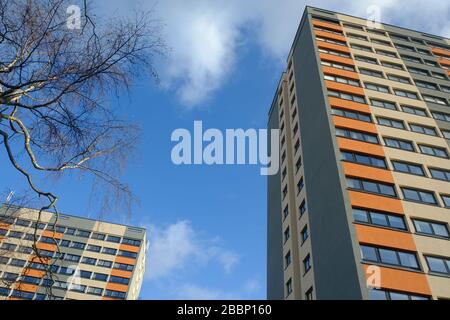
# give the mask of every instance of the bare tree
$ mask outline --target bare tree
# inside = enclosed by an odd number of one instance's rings
[[[102,187],[111,200],[129,204],[133,196],[128,186],[119,179],[121,170],[136,143],[140,128],[121,120],[108,102],[111,95],[118,95],[122,89],[127,89],[138,76],[149,74],[157,79],[154,63],[155,56],[165,53],[165,45],[160,36],[161,23],[153,17],[152,12],[140,13],[131,18],[101,19],[93,14],[91,5],[85,1],[80,1],[81,16],[72,15],[69,9],[74,1],[60,0],[0,0],[0,146],[6,154],[11,166],[21,174],[35,193],[47,201],[39,210],[39,221],[42,211],[52,211],[58,216],[56,204],[59,198],[54,191],[41,189],[33,178],[40,173],[58,176],[68,171],[92,174],[96,185]],[[36,256],[40,256],[35,244]]]

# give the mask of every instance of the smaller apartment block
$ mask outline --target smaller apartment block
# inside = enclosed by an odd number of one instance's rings
[[[280,173],[268,179],[268,299],[450,299],[450,39],[381,23],[375,24],[364,19],[307,6],[304,13],[269,113],[268,128],[280,130]],[[379,282],[368,282],[375,271]]]
[[[14,300],[19,299],[35,300],[56,299],[91,300],[138,299],[145,267],[146,239],[146,229],[138,228],[61,214],[55,225],[55,214],[43,211],[38,223],[38,211],[30,209],[4,206],[0,210],[0,299]],[[35,243],[40,256],[38,258],[32,248]]]

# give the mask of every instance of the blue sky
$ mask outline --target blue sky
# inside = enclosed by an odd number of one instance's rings
[[[221,298],[264,299],[266,272],[266,178],[259,175],[259,167],[254,165],[216,166],[174,166],[169,155],[174,144],[170,140],[171,132],[178,128],[192,129],[194,120],[202,120],[204,128],[265,128],[267,113],[291,43],[305,5],[304,1],[283,0],[203,1],[164,0],[154,5],[155,15],[165,23],[164,33],[171,50],[168,57],[158,62],[161,80],[158,85],[146,76],[133,86],[130,93],[110,102],[119,105],[124,116],[140,124],[143,129],[138,155],[128,165],[124,177],[140,200],[140,205],[135,206],[130,221],[125,214],[112,213],[101,217],[105,220],[148,227],[150,246],[146,276],[141,293],[142,299],[214,299]],[[379,5],[382,21],[443,35],[450,36],[450,5],[442,1],[402,1],[312,1],[311,5],[367,17],[367,8],[373,4]],[[55,190],[60,197],[59,208],[62,212],[95,218],[97,214],[89,205],[89,179],[70,175],[57,180],[39,179],[40,183]],[[154,6],[143,1],[127,1],[125,5],[118,0],[98,3],[98,9],[106,16],[119,13],[127,14],[130,9]],[[21,177],[7,168],[5,153],[0,151],[1,175],[0,190],[11,189],[18,190],[25,187]]]

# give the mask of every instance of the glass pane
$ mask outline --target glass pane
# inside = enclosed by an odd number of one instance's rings
[[[352,179],[347,179],[347,183],[349,188],[361,189],[360,182],[358,180]]]
[[[390,226],[396,228],[402,229],[406,229],[403,219],[400,217],[389,215],[388,218]]]
[[[408,172],[408,167],[404,163],[394,162],[393,163],[394,169],[398,171],[404,172]]]
[[[429,223],[421,221],[419,221],[415,220],[414,223],[415,226],[417,231],[420,232],[429,234],[433,234],[433,231]]]
[[[376,213],[372,212],[371,215],[372,223],[375,224],[385,226],[389,225],[387,223],[386,216],[383,214]]]
[[[380,256],[381,260],[381,262],[385,263],[390,264],[398,265],[399,263],[396,253],[394,251],[386,249],[379,249]]]
[[[416,269],[418,268],[418,264],[416,258],[414,254],[399,252],[399,256],[401,265],[407,267],[416,268]]]
[[[410,169],[411,173],[419,175],[424,175],[423,170],[420,166],[410,165]]]
[[[366,191],[371,192],[378,193],[378,191],[377,184],[372,182],[364,181],[363,182],[363,189]]]
[[[361,253],[363,260],[370,261],[374,261],[374,262],[378,261],[375,248],[370,247],[366,246],[361,246]]]
[[[378,167],[385,168],[386,166],[384,161],[380,159],[374,158],[372,158],[372,163],[373,165]]]
[[[403,189],[403,192],[405,199],[419,201],[420,199],[418,194],[419,193],[413,190],[407,189]]]
[[[448,238],[449,237],[449,233],[445,225],[437,224],[432,224],[432,227],[434,231],[434,235],[435,234],[439,236],[446,237]]]
[[[389,294],[392,301],[393,300],[409,300],[408,295],[399,293],[390,292]]]
[[[387,300],[386,293],[384,291],[380,290],[376,290],[372,289],[373,290],[369,290],[369,299],[372,300]]]
[[[360,155],[356,155],[356,161],[359,163],[370,165],[370,161],[369,157]]]
[[[394,196],[396,195],[393,187],[392,186],[384,185],[380,184],[380,189],[381,193],[387,195]]]
[[[447,273],[447,271],[444,260],[442,259],[435,258],[431,257],[426,257],[426,259],[428,263],[429,269],[434,272]]]
[[[366,211],[358,209],[353,209],[352,212],[353,212],[353,216],[355,221],[366,222],[368,222],[368,219]]]
[[[436,202],[436,201],[433,194],[425,192],[420,192],[420,194],[422,201],[426,202],[427,203],[431,203],[435,204]]]

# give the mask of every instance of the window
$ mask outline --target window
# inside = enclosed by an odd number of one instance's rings
[[[81,263],[91,265],[95,265],[97,261],[97,259],[89,257],[83,257],[81,261]]]
[[[375,262],[390,265],[399,266],[416,270],[420,270],[416,254],[412,252],[409,252],[391,249],[376,247],[372,246],[362,245],[360,246],[361,250],[362,260],[368,262]]]
[[[113,263],[111,261],[103,260],[98,260],[97,266],[108,268],[111,268]]]
[[[437,112],[432,112],[432,115],[434,119],[442,121],[450,122],[450,114],[448,114]]]
[[[363,68],[359,68],[359,72],[362,74],[379,78],[384,78],[382,72],[369,69]]]
[[[75,233],[75,229],[73,228],[66,228],[66,234],[70,235],[74,235]]]
[[[315,299],[313,297],[313,287],[311,287],[305,294],[305,300],[311,300]]]
[[[386,196],[395,197],[396,197],[396,193],[393,185],[390,185],[382,183],[374,182],[366,180],[353,178],[347,178],[347,183],[349,188],[367,192],[374,193]]]
[[[415,294],[403,293],[385,290],[377,289],[370,289],[369,292],[369,296],[370,300],[429,300],[429,297],[417,295]]]
[[[80,292],[80,293],[84,293],[86,289],[86,286],[85,285],[77,284],[70,284],[69,289],[69,291]]]
[[[8,232],[8,230],[4,229],[0,229],[0,236],[6,236],[6,235]]]
[[[137,253],[129,251],[123,250],[119,250],[118,255],[119,256],[130,258],[134,259],[137,258]]]
[[[308,239],[309,235],[308,227],[306,225],[301,232],[301,242],[302,244]]]
[[[300,168],[302,164],[302,159],[300,156],[297,161],[295,167],[296,165],[296,171],[297,173]]]
[[[329,38],[322,37],[318,36],[316,36],[316,40],[325,42],[334,44],[343,46],[347,46],[346,42],[341,41]]]
[[[400,35],[392,33],[389,33],[389,36],[393,39],[405,41],[409,41],[409,39],[407,37]]]
[[[13,290],[12,294],[11,295],[12,297],[17,298],[28,300],[32,300],[34,296],[34,293],[22,291],[20,290]]]
[[[91,278],[94,280],[101,281],[105,281],[106,283],[108,276],[107,274],[98,273],[94,273],[93,277]]]
[[[419,87],[435,90],[438,90],[438,88],[436,84],[424,81],[416,80],[415,79],[415,84]]]
[[[440,85],[441,90],[446,93],[450,93],[450,87],[442,85]]]
[[[16,221],[16,225],[21,226],[28,227],[30,225],[31,221],[27,220],[21,219],[18,218]]]
[[[289,250],[288,252],[285,256],[285,269],[291,264],[292,260],[291,256],[291,252]]]
[[[81,230],[78,229],[75,234],[77,236],[85,238],[89,238],[91,233],[89,231]]]
[[[287,195],[288,190],[287,185],[286,185],[283,190],[282,192],[283,194],[283,200]]]
[[[450,238],[449,232],[446,224],[432,221],[428,221],[416,219],[412,219],[415,228],[417,233],[418,233],[435,236],[440,237]]]
[[[126,295],[126,294],[127,293],[118,291],[110,290],[105,290],[104,296],[108,297],[121,299],[125,299]]]
[[[9,251],[16,251],[14,250],[18,247],[17,246],[16,244],[6,243],[2,243],[0,247],[1,249]]]
[[[408,188],[406,187],[402,187],[401,189],[403,193],[404,199],[411,201],[421,202],[423,203],[436,205],[437,203],[436,199],[433,192],[415,189]]]
[[[289,226],[285,229],[284,234],[284,241],[286,244],[287,240],[289,240],[290,236],[290,230]]]
[[[402,216],[384,213],[365,209],[353,208],[352,210],[354,221],[359,222],[380,226],[387,227],[402,230],[407,230],[406,225]]]
[[[417,164],[410,163],[396,160],[391,160],[392,164],[395,171],[412,174],[416,175],[425,176],[424,170],[423,169],[421,165]]]
[[[306,202],[304,199],[299,207],[299,212],[301,217],[305,212],[307,207],[306,206]]]
[[[108,235],[107,240],[109,242],[116,243],[120,243],[121,238],[116,236]]]
[[[414,151],[413,145],[411,141],[403,140],[392,138],[384,138],[384,143],[385,141],[386,146],[390,147],[404,150],[409,151]]]
[[[65,260],[75,262],[79,262],[81,258],[79,255],[67,254],[66,253]]]
[[[397,54],[393,52],[385,50],[383,50],[375,49],[376,53],[382,55],[390,57],[397,58]]]
[[[401,57],[403,60],[412,62],[416,63],[421,64],[421,60],[422,59],[418,58],[408,55],[403,55],[402,53]]]
[[[437,257],[425,256],[426,261],[430,271],[433,272],[445,274],[450,275],[450,258],[443,258]]]
[[[67,275],[73,275],[75,273],[75,269],[74,269],[70,267],[61,267],[59,271],[60,274]]]
[[[354,43],[350,44],[350,46],[351,48],[363,51],[369,52],[373,52],[372,48],[370,47],[357,44],[352,44]],[[366,37],[362,37],[365,38],[362,40],[367,40],[367,38]]]
[[[84,249],[86,245],[85,243],[75,242],[71,242],[70,246],[68,247],[81,250],[85,250]]]
[[[39,285],[41,281],[41,278],[34,277],[30,276],[22,276],[20,280],[21,282],[29,284]]]
[[[60,240],[59,246],[60,245],[62,247],[69,247],[70,243],[70,241],[68,240]]]
[[[388,74],[387,76],[389,80],[390,80],[406,84],[410,84],[411,82],[409,78],[404,77],[392,74]]]
[[[300,145],[300,141],[301,140],[297,139],[294,146],[294,152],[297,153],[299,149]]]
[[[93,233],[91,238],[94,239],[101,240],[105,240],[106,235],[102,233]]]
[[[399,70],[404,70],[402,65],[400,64],[395,63],[386,61],[381,61],[381,65],[383,65],[383,66]]]
[[[430,66],[437,67],[438,67],[438,64],[434,61],[429,60],[425,59],[423,60],[425,64]]]
[[[418,96],[417,93],[409,91],[398,89],[394,89],[394,91],[395,95],[412,99],[414,99],[418,100]]]
[[[421,75],[425,76],[429,76],[429,75],[428,71],[423,69],[412,67],[408,67],[408,71],[412,73]]]
[[[372,166],[380,168],[386,168],[386,164],[384,159],[372,156],[365,155],[357,153],[345,151],[341,151],[344,160],[365,165]]]
[[[396,48],[401,49],[406,51],[415,52],[414,47],[404,45],[400,44],[396,44],[398,43],[394,44]]]
[[[326,61],[322,60],[321,63],[321,65],[331,67],[348,71],[355,71],[355,68],[352,66],[344,64],[333,62]]]
[[[113,248],[104,247],[103,246],[102,253],[112,255],[116,255],[117,251],[117,250]]]
[[[56,240],[53,238],[42,236],[41,237],[39,240],[41,242],[51,244],[56,244]]]
[[[18,267],[24,267],[26,263],[26,261],[21,259],[17,259],[13,258],[10,263],[10,265]]]
[[[103,289],[102,288],[92,287],[88,287],[87,293],[89,294],[101,296],[103,292]]]
[[[92,272],[84,270],[81,270],[80,272],[80,276],[81,278],[90,279],[92,275]]]
[[[450,171],[445,169],[429,168],[431,175],[434,179],[444,180],[446,181],[450,181]]]
[[[371,119],[369,114],[341,109],[332,108],[331,110],[333,115],[335,115],[353,119],[367,122],[371,122]]]
[[[405,129],[405,125],[404,125],[403,121],[397,120],[390,118],[381,117],[377,117],[377,120],[378,124],[395,128],[400,129]]]
[[[11,238],[15,238],[20,239],[22,238],[24,234],[23,232],[15,231],[10,231],[8,236]]]
[[[36,228],[42,230],[44,230],[46,225],[45,223],[41,223],[33,222],[31,225],[32,228]]]
[[[285,219],[289,214],[289,208],[287,204],[283,211],[283,218]]]
[[[333,75],[325,74],[324,77],[325,80],[341,83],[359,87],[360,85],[359,81],[351,79]]]
[[[322,53],[329,54],[346,58],[350,58],[351,57],[350,54],[343,52],[329,49],[323,48],[319,48],[318,51]]]
[[[364,83],[366,89],[368,89],[384,93],[389,93],[389,88],[386,86],[376,84],[372,83]]]
[[[423,109],[415,107],[403,105],[401,107],[403,112],[413,114],[415,115],[427,117],[426,111]]]
[[[10,289],[2,287],[0,287],[0,296],[9,296],[10,292]]]
[[[373,64],[378,64],[378,63],[377,59],[365,56],[357,55],[355,55],[355,60],[368,63]]]
[[[393,102],[386,101],[375,99],[370,99],[371,105],[377,107],[393,110],[395,110],[397,109],[395,103]]]
[[[297,193],[300,193],[304,186],[304,181],[302,176],[297,184]]]
[[[441,195],[441,197],[444,203],[445,207],[450,208],[450,195]]]
[[[448,105],[447,100],[443,98],[427,95],[422,95],[425,101],[446,106]]]
[[[86,250],[89,251],[95,252],[99,252],[101,251],[101,247],[96,245],[90,245],[92,244],[88,245]]]
[[[286,296],[289,296],[292,292],[292,279],[289,279],[286,283]]]
[[[388,46],[392,46],[392,44],[388,41],[383,40],[374,38],[369,39],[374,43],[383,45]]]
[[[378,139],[376,135],[368,134],[369,133],[364,133],[352,130],[344,129],[340,128],[336,128],[336,135],[342,137],[366,142],[376,144],[378,144]]]
[[[134,267],[135,266],[127,264],[121,263],[114,263],[114,269],[116,269],[128,271],[132,271]]]
[[[346,35],[347,37],[361,40],[366,41],[369,39],[365,36],[353,33],[348,33],[347,31]],[[351,47],[355,46],[359,46],[355,44],[350,44]]]
[[[7,257],[0,256],[0,264],[4,265],[8,264],[9,260],[9,258]]]
[[[57,225],[55,228],[55,231],[58,233],[65,233],[66,231],[66,227]]]
[[[311,259],[309,254],[308,254],[303,261],[304,273],[305,275],[311,268]]]
[[[116,276],[110,276],[110,280],[109,281],[113,283],[124,284],[126,285],[129,284],[129,279],[127,278]]]
[[[357,30],[364,30],[362,26],[352,24],[344,23],[344,25],[343,23],[344,27]]]
[[[422,54],[429,55],[431,55],[430,51],[429,51],[425,49],[417,48],[417,51]]]
[[[441,73],[435,72],[432,71],[431,74],[432,77],[437,78],[442,80],[446,80],[447,79],[445,75]]]
[[[418,124],[410,124],[410,127],[411,131],[424,134],[430,135],[437,136],[437,132],[436,132],[435,128]]]
[[[439,147],[429,146],[423,145],[419,145],[419,150],[420,148],[421,153],[438,157],[444,158],[448,158],[448,155],[446,149]]]

